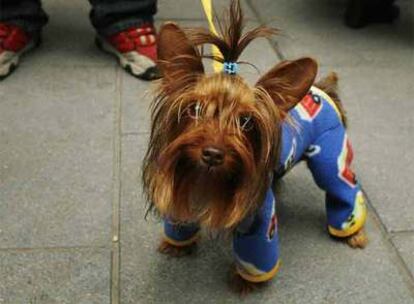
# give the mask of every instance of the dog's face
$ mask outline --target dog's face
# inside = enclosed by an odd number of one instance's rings
[[[312,83],[316,73],[316,64],[310,59],[304,59],[294,62],[285,62],[276,66],[260,79],[255,87],[250,87],[240,76],[221,73],[209,75],[204,74],[201,58],[192,43],[176,25],[171,23],[163,26],[158,37],[159,45],[159,65],[163,72],[164,78],[159,90],[159,95],[154,105],[151,137],[144,168],[144,183],[148,196],[162,216],[169,217],[177,221],[196,221],[213,229],[232,228],[248,214],[258,208],[269,184],[269,178],[277,160],[280,138],[280,125],[288,110],[304,96]]]
[[[156,124],[162,124],[163,142],[157,158],[158,168],[163,189],[159,193],[160,197],[157,201],[167,202],[167,197],[171,197],[172,204],[168,213],[177,220],[196,219],[211,227],[231,227],[241,219],[255,205],[267,184],[267,175],[275,162],[279,132],[276,127],[280,118],[274,104],[267,99],[259,100],[252,89],[247,86],[240,77],[221,74],[217,74],[210,76],[204,76],[192,86],[166,102],[162,117]]]

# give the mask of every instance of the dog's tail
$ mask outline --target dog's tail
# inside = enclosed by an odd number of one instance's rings
[[[331,72],[324,78],[323,78],[314,84],[316,87],[324,91],[333,101],[339,112],[341,117],[340,117],[345,127],[347,127],[347,119],[345,110],[343,105],[339,97],[338,92],[338,77],[336,73],[335,72]]]

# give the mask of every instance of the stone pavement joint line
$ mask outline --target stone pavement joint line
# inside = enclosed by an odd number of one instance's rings
[[[390,230],[389,233],[390,233],[392,237],[400,235],[409,235],[414,233],[414,230],[406,229],[408,230]]]
[[[60,246],[54,247],[16,247],[4,248],[0,248],[0,252],[12,252],[17,253],[32,252],[36,251],[55,252],[74,251],[80,250],[97,249],[109,249],[107,245],[97,246],[92,245],[90,246],[70,246],[58,247]]]
[[[148,135],[151,133],[148,131],[142,132],[136,131],[138,132],[131,131],[129,132],[122,132],[121,136],[123,137],[132,136]]]
[[[412,294],[414,299],[414,277],[409,268],[407,264],[404,260],[400,253],[392,241],[392,235],[388,232],[386,227],[374,206],[371,202],[370,198],[365,189],[362,189],[366,199],[370,217],[376,225],[380,231],[384,242],[388,248],[395,261],[395,263],[399,268],[401,273],[408,288]]]
[[[278,57],[281,61],[286,59],[286,57],[280,49],[278,42],[272,38],[267,39]],[[266,25],[266,23],[261,16],[255,7],[251,2],[251,0],[246,0],[246,2],[249,7],[252,11],[256,18],[259,22],[262,25]]]
[[[111,265],[111,276],[110,283],[111,285],[110,296],[112,304],[119,304],[120,288],[119,284],[120,280],[120,211],[121,189],[121,127],[122,119],[121,115],[122,111],[122,81],[121,70],[117,67],[116,80],[116,85],[117,97],[114,101],[113,149],[113,189],[112,212],[112,242]]]

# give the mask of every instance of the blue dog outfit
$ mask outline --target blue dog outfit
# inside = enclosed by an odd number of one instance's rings
[[[279,164],[275,172],[275,178],[279,178],[297,163],[302,160],[306,160],[317,185],[326,192],[326,206],[328,230],[331,235],[339,237],[346,237],[355,233],[364,226],[366,215],[366,210],[363,193],[350,167],[354,155],[344,127],[339,110],[331,98],[325,92],[313,86],[310,91],[300,103],[289,112],[290,119],[282,124],[282,144]],[[233,246],[238,272],[244,279],[253,282],[263,282],[271,279],[277,272],[279,265],[278,236],[277,230],[276,201],[272,189],[268,189],[263,205],[257,213],[241,222],[234,233]],[[185,246],[197,241],[199,230],[198,224],[184,225],[178,225],[166,220],[164,224],[165,240],[175,246]]]

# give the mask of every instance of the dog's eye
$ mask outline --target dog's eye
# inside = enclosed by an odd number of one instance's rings
[[[239,124],[242,130],[244,131],[248,131],[252,130],[254,125],[253,124],[253,120],[251,116],[249,115],[241,115],[239,119]]]
[[[194,119],[198,119],[200,117],[201,109],[201,105],[198,103],[192,103],[187,109],[187,113],[190,118]]]

